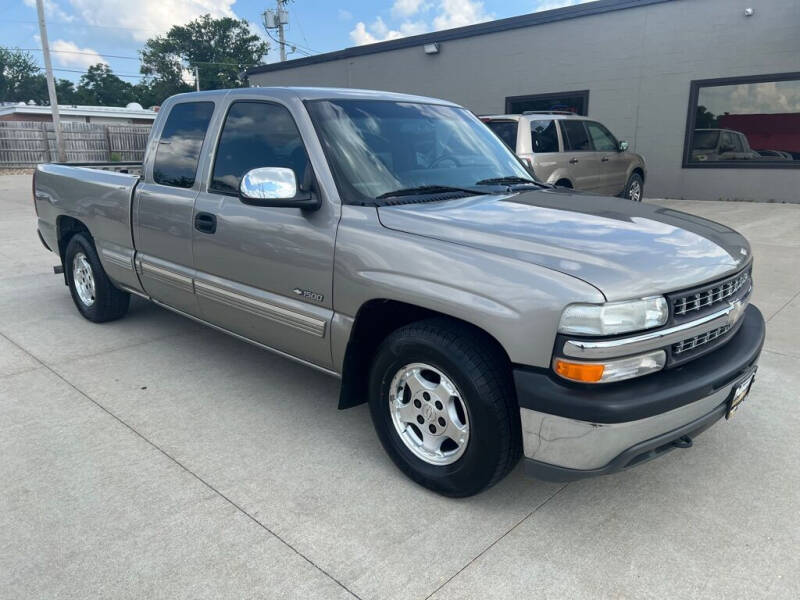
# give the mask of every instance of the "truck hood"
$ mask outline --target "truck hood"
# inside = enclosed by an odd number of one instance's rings
[[[619,199],[553,190],[539,190],[515,194],[474,196],[468,198],[425,203],[378,207],[379,221],[387,228],[458,244],[519,259],[577,277],[596,287],[611,301],[646,296],[684,289],[723,277],[740,269],[751,259],[750,247],[744,237],[724,225],[672,209]]]

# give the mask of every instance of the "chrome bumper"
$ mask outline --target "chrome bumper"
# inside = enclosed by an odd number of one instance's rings
[[[668,442],[664,437],[674,432],[676,439],[697,428],[704,428],[724,416],[728,399],[734,386],[740,382],[741,378],[704,398],[664,413],[633,421],[618,423],[596,423],[581,421],[522,408],[521,415],[524,454],[526,459],[564,469],[587,471],[586,475],[595,475],[597,470],[610,472],[624,468],[631,462],[638,462],[636,457],[654,449],[642,446],[653,439],[656,447]],[[625,464],[616,464],[616,459],[626,453],[630,453]],[[640,448],[641,452],[627,452],[635,448]],[[582,477],[579,472],[573,478]]]

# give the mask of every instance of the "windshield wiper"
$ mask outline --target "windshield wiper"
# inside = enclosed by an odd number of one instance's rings
[[[396,190],[382,194],[376,197],[376,200],[405,196],[431,194],[435,194],[451,192],[456,192],[467,193],[473,195],[478,195],[487,194],[488,192],[481,190],[442,185],[424,185],[415,187]]]
[[[498,177],[485,179],[477,181],[474,185],[493,185],[498,184],[502,185],[521,184],[528,184],[541,185],[540,183],[534,180],[517,176],[507,176],[503,177]]]

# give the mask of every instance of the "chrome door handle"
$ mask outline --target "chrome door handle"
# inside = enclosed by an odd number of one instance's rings
[[[610,159],[606,156],[604,156],[601,158],[601,162],[608,162],[609,160]]]
[[[580,161],[578,159],[573,157],[569,161],[570,164],[576,164]]]

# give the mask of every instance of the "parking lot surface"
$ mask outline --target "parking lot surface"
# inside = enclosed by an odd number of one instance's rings
[[[439,497],[407,480],[382,452],[365,406],[337,411],[338,381],[258,349],[135,298],[125,319],[97,326],[79,317],[61,277],[52,274],[57,258],[43,248],[36,236],[29,176],[0,176],[0,596],[7,598],[437,598],[800,598],[800,343],[800,205],[674,201],[655,201],[732,225],[750,238],[755,256],[754,299],[768,321],[767,341],[752,395],[730,422],[720,422],[696,440],[693,448],[674,452],[621,474],[563,485],[526,479],[519,468],[490,491],[461,501]]]

